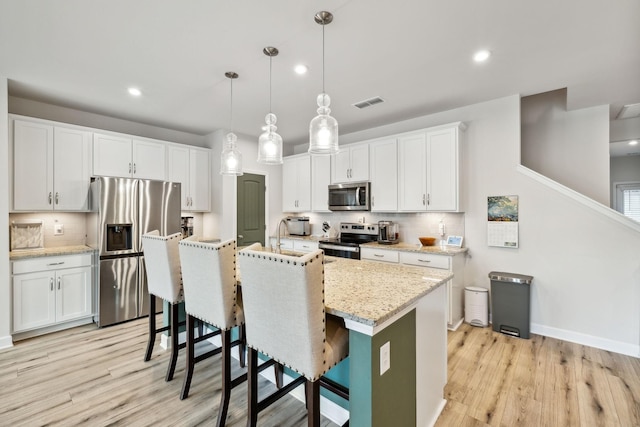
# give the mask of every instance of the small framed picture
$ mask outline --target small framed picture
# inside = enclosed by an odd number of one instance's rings
[[[446,245],[447,244],[449,246],[461,247],[462,246],[463,238],[462,236],[448,236]]]

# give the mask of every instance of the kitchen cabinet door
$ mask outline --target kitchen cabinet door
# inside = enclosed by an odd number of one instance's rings
[[[339,153],[331,156],[331,163],[332,183],[339,183],[365,181],[369,181],[369,145],[366,143],[361,143],[350,146],[348,145],[341,148]]]
[[[54,182],[53,209],[63,211],[86,211],[89,207],[89,189],[91,173],[91,133],[87,131],[54,127]]]
[[[411,135],[401,136],[398,140],[398,210],[408,212],[425,211],[427,207],[427,195],[426,182],[427,178],[426,165],[426,139],[424,131]]]
[[[13,147],[14,162],[13,173],[13,210],[20,211],[52,210],[53,198],[53,148],[54,128],[50,125],[14,120]]]
[[[210,188],[211,183],[210,166],[210,151],[206,150],[190,149],[190,180],[189,184],[190,204],[189,210],[194,211],[210,211]]]
[[[135,178],[145,179],[162,180],[166,180],[166,145],[159,141],[145,141],[133,139],[132,144],[132,172],[131,176]]]
[[[210,211],[210,206],[211,177],[210,172],[210,150],[204,149],[190,148],[186,146],[174,145],[170,145],[168,151],[168,181],[181,182],[181,209],[184,211]]]
[[[398,210],[398,172],[397,149],[397,140],[391,139],[372,142],[369,147],[370,155],[371,200],[371,212],[393,212]]]
[[[131,138],[94,133],[93,140],[93,174],[98,176],[131,177],[133,170],[133,164],[131,158]]]
[[[189,168],[190,154],[189,148],[181,146],[172,145],[169,147],[168,164],[168,180],[172,182],[177,182],[181,183],[181,210],[186,211],[190,209],[189,203],[190,199],[189,185],[190,181],[190,172]]]
[[[458,127],[451,127],[426,133],[427,182],[427,211],[458,211],[459,207],[458,182],[458,155],[459,149],[457,133]]]
[[[307,212],[311,210],[311,163],[309,154],[301,156],[294,156],[285,158],[283,162],[283,189],[282,193],[283,203],[283,212]]]
[[[330,212],[328,208],[328,187],[331,182],[331,174],[330,176],[331,165],[330,156],[322,155],[311,156],[311,210],[314,212]]]
[[[41,271],[32,273],[17,275],[13,276],[13,331],[17,332],[51,325],[55,323],[56,308],[55,301],[55,273],[48,271]]]
[[[60,270],[56,273],[56,314],[55,318],[56,322],[63,322],[92,315],[91,286],[91,267],[76,268]]]

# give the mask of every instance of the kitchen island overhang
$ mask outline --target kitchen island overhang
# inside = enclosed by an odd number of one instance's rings
[[[350,395],[350,426],[372,426],[401,425],[429,426],[434,424],[445,405],[444,388],[447,379],[446,322],[446,284],[453,276],[451,272],[435,269],[329,257],[325,261],[325,304],[327,313],[343,318],[350,333],[349,373]]]

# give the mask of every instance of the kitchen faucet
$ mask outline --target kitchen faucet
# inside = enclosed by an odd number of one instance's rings
[[[280,228],[283,223],[285,224],[285,229],[286,227],[286,218],[284,218],[280,220],[280,221],[277,228],[276,247],[275,253],[281,253],[281,235]]]

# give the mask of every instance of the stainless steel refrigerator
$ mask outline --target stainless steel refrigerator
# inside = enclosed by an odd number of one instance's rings
[[[162,236],[181,232],[181,187],[179,183],[161,181],[108,177],[96,177],[91,182],[91,197],[92,209],[88,217],[87,232],[88,245],[96,249],[98,258],[96,276],[98,285],[96,305],[97,310],[96,323],[101,327],[141,317],[149,314],[149,302],[141,236],[149,231],[158,230]],[[155,311],[162,311],[160,299]]]

